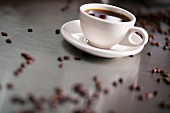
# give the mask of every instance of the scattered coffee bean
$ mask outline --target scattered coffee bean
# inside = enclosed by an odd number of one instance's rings
[[[93,79],[94,82],[98,82],[99,80],[98,76],[94,76]]]
[[[63,59],[66,60],[70,60],[70,57],[68,56],[64,56]]]
[[[159,107],[162,109],[170,109],[170,103],[166,102],[167,101],[163,101],[159,103]]]
[[[90,14],[88,15],[95,16],[95,14],[93,13],[88,13]]]
[[[105,19],[106,19],[106,15],[102,14],[98,16],[100,17],[98,18]]]
[[[63,63],[61,63],[57,66],[59,66],[59,68],[63,68],[64,64],[63,66]]]
[[[150,52],[147,53],[148,56],[152,56],[152,53]]]
[[[12,40],[10,39],[6,39],[6,43],[11,44],[12,42]]]
[[[160,77],[159,79],[158,77],[156,80],[157,83],[160,83],[161,81]]]
[[[163,50],[167,50],[168,48],[168,46],[163,46]]]
[[[64,60],[62,57],[58,57],[57,60],[61,62]]]
[[[122,85],[123,81],[123,78],[119,78],[118,82],[119,80],[119,84],[120,82]]]
[[[12,97],[11,98],[11,102],[15,104],[15,103],[18,104],[25,105],[26,104],[25,100],[21,97],[17,95],[16,95]]]
[[[3,36],[7,36],[9,35],[5,32],[1,32],[1,35]]]
[[[152,99],[157,96],[158,93],[155,89],[155,91],[143,94],[144,95],[139,95],[138,98],[139,100],[143,101]]]
[[[141,89],[141,87],[135,83],[131,84],[133,85],[130,85],[129,89],[133,91],[140,91]]]
[[[114,81],[112,84],[112,86],[116,87],[117,85],[118,84]]]
[[[156,73],[157,72],[157,68],[153,68],[151,71],[152,73]]]
[[[63,89],[59,87],[58,86],[55,90],[56,94],[58,95],[62,95],[63,93]]]
[[[26,30],[29,32],[33,32],[34,31],[30,28]]]
[[[134,57],[134,55],[129,55],[129,57]]]
[[[106,88],[103,90],[104,94],[108,95],[110,92],[109,88]]]
[[[83,97],[87,97],[88,95],[88,94],[87,90],[84,89],[83,84],[79,83],[75,84],[73,88],[76,93]]]
[[[160,46],[160,43],[158,42],[155,43],[156,46]]]
[[[163,77],[163,81],[168,85],[170,85],[170,78],[168,77]]]
[[[56,29],[55,33],[58,34],[60,34],[60,29]]]
[[[11,83],[7,83],[6,87],[8,88],[6,89],[12,90],[14,87],[15,86]]]
[[[74,59],[77,60],[81,60],[81,57],[79,56],[75,56]]]

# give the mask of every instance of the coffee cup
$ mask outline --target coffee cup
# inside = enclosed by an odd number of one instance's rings
[[[148,33],[142,28],[134,26],[136,21],[136,19],[134,15],[128,11],[124,9],[114,6],[106,4],[94,3],[88,3],[90,4],[85,4],[80,7],[80,12],[79,16],[80,20],[80,25],[83,33],[87,39],[89,44],[98,48],[107,49],[111,49],[114,45],[121,44],[127,46],[135,46],[133,47],[141,46],[146,44],[148,40]],[[135,39],[140,37],[136,37],[134,38],[133,33],[137,33],[141,35],[140,39]],[[141,40],[139,44],[139,41],[134,41],[136,40]]]

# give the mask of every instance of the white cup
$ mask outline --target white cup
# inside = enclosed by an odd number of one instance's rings
[[[85,4],[80,7],[80,16],[79,14],[81,28],[83,33],[88,40],[89,44],[98,48],[109,49],[111,49],[114,45],[118,44],[122,44],[128,46],[139,46],[144,45],[147,43],[148,39],[148,35],[146,31],[142,28],[133,26],[135,25],[136,19],[134,15],[128,11],[124,9],[115,6],[104,4],[95,3],[91,3],[89,4]],[[104,19],[103,19],[89,15],[86,11],[90,9],[96,9],[107,10],[111,11],[124,15],[130,19],[129,21],[125,22],[115,21],[111,21]],[[134,39],[132,35],[132,34],[136,32],[142,35],[142,37],[140,40],[143,40],[139,43],[135,42],[135,40],[139,40],[140,39]]]

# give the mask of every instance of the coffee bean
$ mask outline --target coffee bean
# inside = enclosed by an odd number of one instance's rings
[[[156,46],[160,46],[160,43],[158,42],[155,43]]]
[[[95,16],[95,14],[93,13],[91,13],[88,15]]]
[[[110,92],[109,88],[106,88],[103,90],[104,94],[108,95]]]
[[[62,95],[63,93],[63,89],[59,87],[58,86],[55,90],[56,94],[58,95]]]
[[[79,56],[75,56],[74,59],[77,60],[81,60],[81,57]]]
[[[123,83],[123,78],[119,78],[118,82],[119,80],[119,83]]]
[[[134,55],[129,55],[129,57],[134,57]]]
[[[58,57],[57,60],[61,62],[64,60],[62,57]]]
[[[153,90],[153,95],[156,96],[158,95],[158,91],[156,89],[154,92]]]
[[[63,59],[66,60],[70,60],[70,57],[68,56],[64,56]]]
[[[6,43],[11,44],[12,42],[12,40],[10,39],[6,39]]]
[[[63,63],[60,63],[59,66],[59,68],[63,68],[64,64],[63,66]]]
[[[162,109],[165,109],[170,110],[170,103],[166,102],[167,101],[163,101],[159,103],[159,107]]]
[[[26,30],[29,32],[33,32],[34,31],[30,28]]]
[[[60,34],[60,29],[56,29],[55,33],[58,34]]]
[[[106,19],[106,15],[102,14],[98,16],[100,17],[98,18],[105,19]]]
[[[98,76],[94,76],[93,79],[94,82],[98,82],[99,80]]]
[[[9,35],[5,32],[1,32],[1,35],[3,36],[7,36]]]
[[[141,87],[135,83],[131,84],[133,85],[130,85],[129,89],[133,91],[136,91],[134,90],[139,91],[141,90]]]
[[[147,55],[150,56],[153,54],[150,52],[148,52]]]
[[[156,73],[157,71],[156,67],[155,69],[154,67],[151,71],[152,73]]]
[[[6,89],[12,90],[14,87],[15,86],[11,83],[7,83],[6,87],[8,88]]]
[[[16,95],[12,97],[11,98],[11,102],[15,104],[15,103],[18,104],[25,105],[26,103],[24,99],[21,97]]]
[[[156,80],[157,83],[160,83],[161,81],[160,77],[159,79],[158,77]]]
[[[111,84],[115,87],[117,86],[117,83],[115,81]]]
[[[168,48],[168,46],[163,46],[163,50],[167,50]]]

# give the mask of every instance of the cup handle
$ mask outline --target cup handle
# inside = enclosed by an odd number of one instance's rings
[[[147,43],[148,39],[148,34],[145,29],[138,27],[134,27],[130,28],[124,39],[122,41],[121,40],[119,44],[121,45],[130,46],[137,47],[138,46],[145,45]],[[133,33],[134,34],[136,32],[138,33],[143,37],[137,36],[134,37]]]

